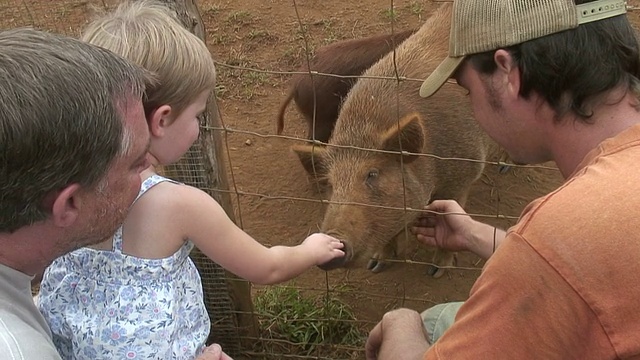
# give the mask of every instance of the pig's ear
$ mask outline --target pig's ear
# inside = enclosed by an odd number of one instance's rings
[[[425,131],[421,116],[417,113],[412,113],[405,116],[398,121],[393,123],[381,136],[382,149],[390,151],[404,151],[414,153],[422,153],[425,143]],[[417,156],[408,155],[404,157],[404,161],[410,161],[415,160]]]
[[[311,175],[320,176],[324,176],[326,173],[324,165],[326,153],[326,146],[321,145],[303,144],[292,145],[291,150],[296,153],[306,171]]]

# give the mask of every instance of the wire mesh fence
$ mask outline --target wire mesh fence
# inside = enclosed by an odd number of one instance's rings
[[[343,216],[348,217],[364,208],[371,209],[368,221],[381,228],[395,227],[399,244],[394,258],[385,258],[387,266],[377,274],[367,269],[368,258],[361,259],[349,269],[326,272],[315,268],[284,284],[276,286],[256,286],[247,294],[251,307],[237,305],[247,301],[229,289],[241,282],[199,253],[192,254],[203,276],[203,286],[212,323],[212,339],[223,344],[226,350],[237,358],[290,359],[358,359],[364,357],[362,346],[367,332],[387,310],[402,306],[422,310],[441,301],[464,300],[484,261],[472,254],[458,254],[456,263],[448,268],[445,276],[435,279],[426,275],[433,254],[403,232],[420,212],[421,206],[409,205],[414,194],[406,190],[411,178],[396,179],[400,194],[391,201],[373,202],[364,197],[336,204],[326,183],[307,172],[290,148],[308,144],[323,145],[309,140],[307,126],[293,105],[284,110],[284,133],[276,134],[276,119],[293,76],[305,72],[305,66],[324,46],[338,41],[419,28],[440,4],[432,1],[386,1],[370,0],[361,2],[272,0],[267,2],[199,0],[198,4],[206,32],[206,40],[216,61],[218,74],[217,103],[211,111],[221,115],[221,125],[202,125],[203,134],[218,134],[223,163],[212,164],[206,154],[212,149],[209,142],[198,142],[178,165],[167,170],[170,176],[219,196],[223,194],[233,202],[233,218],[247,233],[268,246],[297,244],[309,234],[320,230],[326,209],[332,205],[347,208]],[[409,152],[405,149],[402,162],[415,156],[449,164],[482,163],[486,168],[471,189],[466,207],[472,215],[496,226],[506,227],[515,222],[520,211],[530,200],[551,190],[561,181],[553,166],[523,167],[512,165],[504,173],[504,158],[476,159]],[[77,36],[95,8],[113,8],[120,1],[108,0],[26,0],[16,1],[0,0],[0,29],[29,26]],[[414,76],[399,64],[395,73],[369,79],[387,84],[387,94],[397,106],[414,99],[401,98],[393,92],[401,84],[412,83],[417,89],[423,76]],[[397,151],[348,143],[330,142],[329,147],[371,154],[362,158],[392,156]],[[229,187],[215,187],[210,181],[211,166],[225,169]],[[391,211],[401,213],[402,224],[388,224],[374,217]],[[314,80],[329,76],[346,81],[352,76],[317,72]],[[457,112],[464,104],[450,101],[451,112]],[[322,107],[321,94],[316,94],[316,111]],[[240,326],[238,318],[249,319]],[[364,128],[370,119],[362,119]]]

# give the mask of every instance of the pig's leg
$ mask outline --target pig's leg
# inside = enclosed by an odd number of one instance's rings
[[[437,248],[434,254],[432,262],[433,264],[428,265],[427,274],[435,278],[440,278],[446,271],[446,269],[455,266],[457,262],[456,253],[441,249],[442,248]]]
[[[508,164],[513,164],[509,156],[506,152],[507,151],[503,151],[500,156],[499,155],[498,162],[502,164],[499,167],[499,172],[500,174],[504,174],[508,172],[511,168],[512,167]]]
[[[397,239],[393,238],[390,242],[385,245],[381,250],[374,253],[369,261],[366,268],[374,273],[378,273],[382,271],[388,267],[389,263],[384,260],[387,259],[396,258],[397,254]]]

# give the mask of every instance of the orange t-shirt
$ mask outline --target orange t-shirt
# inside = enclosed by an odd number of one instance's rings
[[[556,191],[529,204],[516,225],[510,229],[503,243],[489,261],[471,291],[468,301],[461,307],[454,324],[426,353],[425,359],[640,359],[640,124],[605,141],[589,153],[573,175]]]

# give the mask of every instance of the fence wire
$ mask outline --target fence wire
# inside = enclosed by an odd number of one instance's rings
[[[309,37],[312,27],[324,27],[326,33],[336,15],[328,8],[316,17],[327,19],[320,23],[311,21],[313,10],[319,7],[312,1],[279,0],[275,2],[291,4],[288,14],[279,14],[288,19],[295,34],[275,34],[270,31],[251,28],[255,20],[251,7],[212,0],[199,0],[199,5],[207,32],[207,42],[212,48],[227,52],[215,60],[220,74],[217,94],[221,101],[222,127],[203,126],[201,130],[218,132],[224,141],[225,163],[216,165],[228,169],[230,188],[214,188],[207,180],[209,175],[203,154],[209,150],[199,141],[176,166],[166,169],[170,175],[185,183],[216,194],[232,194],[236,221],[242,228],[256,208],[273,204],[286,208],[286,204],[326,206],[330,201],[324,196],[288,194],[269,189],[263,181],[244,175],[257,167],[269,167],[273,164],[257,164],[245,157],[234,156],[240,146],[252,147],[252,142],[238,139],[262,139],[266,147],[295,143],[309,143],[298,125],[293,125],[295,135],[276,135],[270,132],[252,130],[252,125],[257,121],[239,110],[233,112],[233,106],[259,107],[265,105],[270,83],[266,85],[263,76],[276,77],[271,87],[284,88],[286,77],[302,73],[311,73],[317,76],[351,77],[313,71],[301,72],[295,70],[313,57],[315,47],[368,32],[398,31],[396,21],[399,8],[412,19],[411,24],[420,26],[433,7],[430,1],[403,1],[400,6],[392,1],[382,8],[379,1],[347,7],[346,13],[361,6],[379,6],[378,29],[359,29],[357,23],[345,34],[331,34],[319,42]],[[375,323],[381,312],[399,306],[409,306],[420,310],[446,299],[432,295],[438,292],[436,283],[422,294],[407,294],[416,283],[428,280],[408,278],[397,271],[396,287],[382,280],[348,271],[335,276],[326,274],[299,282],[293,281],[281,286],[255,286],[251,294],[255,307],[249,311],[240,310],[230,288],[237,280],[199,252],[192,254],[203,277],[203,286],[209,314],[212,320],[212,339],[220,343],[237,359],[358,359],[364,357],[362,346],[366,333]],[[90,17],[93,8],[114,8],[118,0],[0,0],[0,30],[26,26],[77,36]],[[293,43],[277,61],[257,63],[248,58],[246,46],[253,44],[255,39],[261,39],[264,45],[286,42]],[[387,259],[391,263],[405,270],[409,267],[424,268],[431,263],[413,253],[405,259]],[[494,213],[472,213],[474,217],[498,220],[503,224],[515,223],[518,213],[502,213],[498,207]],[[482,263],[477,259],[468,265],[450,267],[457,272],[452,276],[476,278]],[[340,203],[346,206],[374,207],[407,212],[422,212],[407,206],[399,207],[361,203]],[[397,77],[373,77],[394,86],[400,82],[419,82],[423,79]],[[239,329],[238,316],[252,318],[254,329]],[[478,161],[464,158],[444,158],[431,154],[413,154],[443,161]],[[362,311],[363,303],[384,304],[385,308]],[[350,276],[367,285],[359,289],[348,280]],[[261,238],[260,229],[248,225],[254,236]],[[309,224],[305,224],[290,233],[301,234]],[[486,162],[497,167],[507,165],[499,160]],[[233,45],[242,32],[245,44]],[[387,153],[383,150],[353,148],[357,150]],[[514,168],[526,171],[530,168],[509,164]],[[509,191],[491,188],[502,196]],[[553,167],[535,167],[544,170],[555,171]],[[522,207],[530,199],[522,198]],[[269,124],[273,116],[265,115]],[[283,220],[273,216],[272,222]],[[301,307],[309,311],[300,314]],[[286,226],[283,222],[275,231]],[[359,306],[360,314],[352,309]],[[290,159],[271,159],[276,162]],[[271,240],[280,236],[270,235]]]

